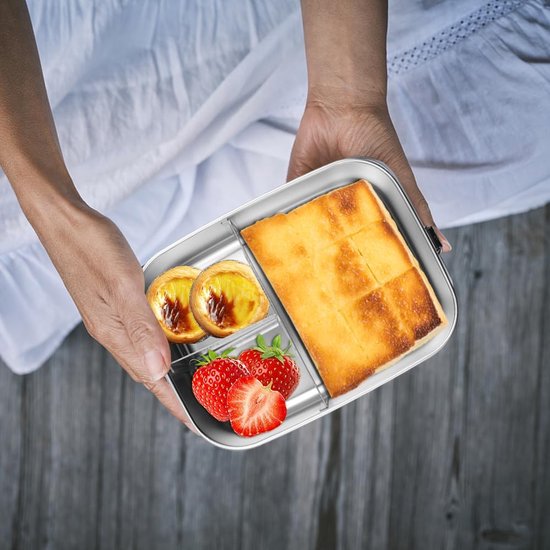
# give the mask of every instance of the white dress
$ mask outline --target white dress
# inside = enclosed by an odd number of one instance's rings
[[[50,99],[62,145],[71,174],[85,199],[115,220],[142,261],[168,243],[242,203],[284,182],[290,150],[304,104],[307,80],[298,0],[219,2],[194,1],[159,3],[155,0],[121,3],[113,0],[47,3],[33,0],[30,6]],[[550,8],[541,0],[395,0],[391,2],[388,47],[389,99],[391,113],[420,185],[440,227],[471,223],[534,208],[550,200]],[[0,356],[14,372],[25,373],[40,367],[79,320],[78,313],[30,226],[24,219],[5,177],[0,175]]]

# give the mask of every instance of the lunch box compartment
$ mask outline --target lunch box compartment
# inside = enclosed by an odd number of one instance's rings
[[[231,355],[237,355],[242,351],[256,345],[255,339],[258,334],[262,334],[267,342],[271,341],[276,334],[281,335],[283,347],[292,341],[276,315],[271,315],[260,322],[240,331],[229,337],[218,339],[217,343],[203,350],[192,351],[187,355],[172,363],[172,377],[180,397],[198,430],[217,442],[237,447],[249,445],[251,439],[258,441],[276,432],[276,430],[250,438],[244,438],[234,433],[229,422],[223,423],[216,420],[200,405],[193,395],[191,386],[193,374],[198,367],[197,361],[208,349],[218,352],[229,348],[233,348]],[[286,430],[292,425],[310,417],[327,406],[326,398],[310,375],[301,356],[292,346],[291,352],[300,370],[300,381],[298,387],[286,402],[287,408],[287,418],[278,430]]]
[[[221,221],[204,234],[193,234],[171,250],[169,255],[158,257],[156,263],[150,265],[151,269],[146,275],[146,286],[157,276],[175,265],[188,265],[202,269],[222,260],[232,259],[250,265],[270,303],[268,315],[263,319],[223,338],[211,336],[192,344],[171,344],[172,360],[170,379],[196,430],[218,444],[239,447],[249,445],[251,438],[258,442],[280,430],[285,430],[297,423],[301,423],[326,408],[328,397],[324,386],[307,353],[299,341],[292,325],[287,318],[281,318],[285,313],[254,261],[250,262],[250,252],[245,250],[238,231],[229,219]],[[199,404],[192,393],[191,382],[201,356],[211,350],[217,353],[232,347],[231,355],[236,356],[243,350],[256,346],[256,336],[261,333],[269,344],[276,334],[281,335],[283,347],[291,344],[290,352],[300,369],[300,382],[295,391],[286,402],[287,408],[287,418],[281,427],[276,430],[250,438],[244,438],[234,433],[229,422],[223,423],[216,420]]]

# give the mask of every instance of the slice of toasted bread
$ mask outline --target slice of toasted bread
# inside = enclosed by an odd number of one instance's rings
[[[271,283],[304,342],[331,396],[337,396],[355,387],[371,374],[393,363],[423,343],[448,321],[430,284],[386,208],[367,181],[361,180],[316,198],[286,214],[279,214],[262,220],[242,230],[242,235]]]

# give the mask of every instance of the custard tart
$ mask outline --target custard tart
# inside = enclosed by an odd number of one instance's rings
[[[193,314],[200,326],[207,332],[218,337],[225,337],[265,317],[269,309],[269,302],[249,266],[234,260],[224,260],[213,265],[202,271],[193,284],[191,290],[190,303]]]
[[[162,329],[170,342],[179,343],[195,343],[207,335],[195,319],[191,311],[189,302],[191,286],[201,271],[189,266],[177,266],[163,273],[152,282],[147,291],[147,299]]]

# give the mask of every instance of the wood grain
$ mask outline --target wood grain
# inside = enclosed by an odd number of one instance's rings
[[[137,548],[350,550],[355,549],[550,549],[550,309],[550,206],[529,213],[447,232],[456,250],[447,260],[459,296],[460,318],[454,338],[438,356],[351,405],[280,440],[250,452],[233,453],[214,448],[178,425],[143,388],[126,377],[102,348],[79,326],[42,370],[21,378],[0,367],[0,549]]]

